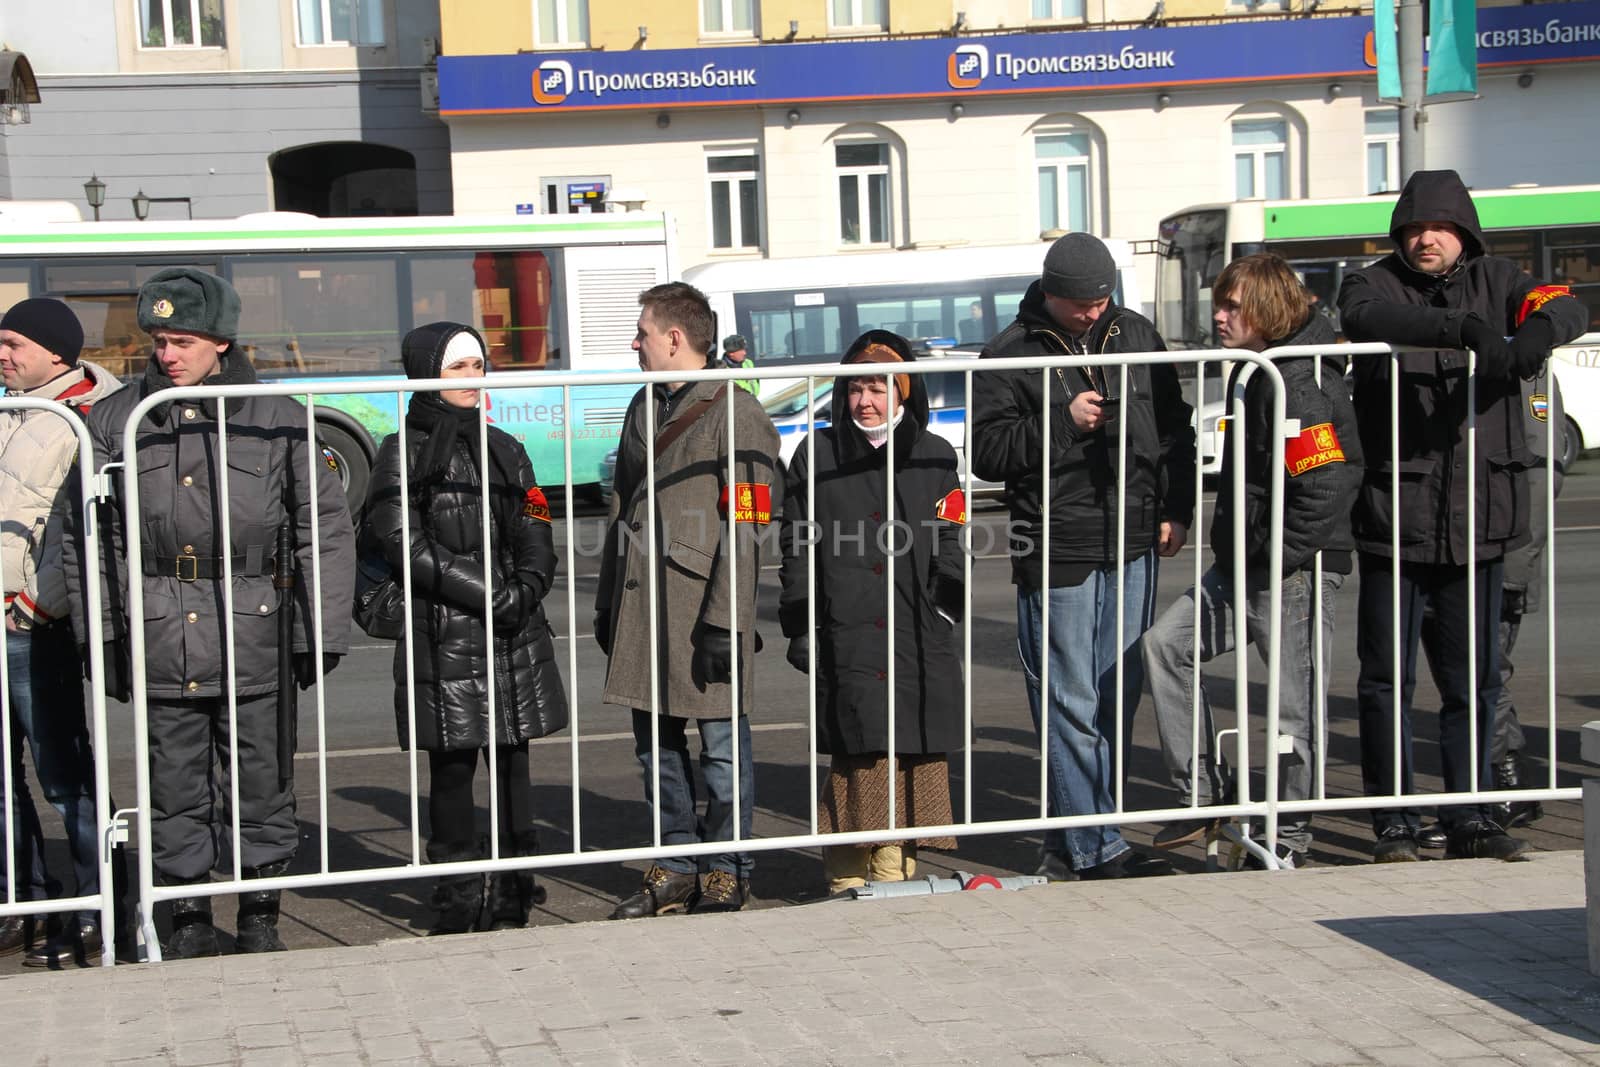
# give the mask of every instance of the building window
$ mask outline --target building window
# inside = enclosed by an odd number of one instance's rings
[[[298,41],[302,45],[351,45],[374,46],[384,44],[383,0],[297,0]]]
[[[891,201],[888,145],[880,141],[836,144],[835,149],[839,194],[840,238],[844,245],[889,244]]]
[[[148,48],[223,47],[222,0],[139,0],[140,24],[142,46]]]
[[[581,45],[587,43],[589,32],[587,0],[535,0],[535,42],[540,45]]]
[[[829,9],[830,27],[837,29],[887,29],[887,12],[888,0],[830,0]]]
[[[1039,202],[1039,227],[1041,232],[1059,228],[1086,232],[1090,230],[1090,137],[1087,132],[1041,134],[1035,138]]]
[[[708,164],[712,247],[718,249],[754,249],[760,247],[760,210],[759,157],[753,153],[709,155]]]
[[[1281,119],[1242,119],[1232,122],[1232,137],[1234,153],[1235,197],[1240,200],[1258,198],[1273,200],[1286,198],[1288,187],[1287,123]]]
[[[1031,18],[1035,20],[1080,21],[1085,17],[1085,0],[1031,0]]]
[[[1366,192],[1370,194],[1398,190],[1398,149],[1399,113],[1397,108],[1381,108],[1364,111],[1364,137],[1366,172]]]
[[[701,0],[702,22],[703,32],[707,34],[728,34],[744,36],[754,36],[756,24],[756,0]]]

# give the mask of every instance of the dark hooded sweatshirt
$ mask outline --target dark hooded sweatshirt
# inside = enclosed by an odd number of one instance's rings
[[[1080,341],[1073,340],[1049,315],[1040,285],[1035,281],[1021,302],[1017,319],[990,342],[983,355],[990,358],[1086,353],[1107,356],[1104,367],[989,371],[974,375],[974,417],[973,470],[979,477],[1006,483],[1011,516],[1013,583],[1028,591],[1041,588],[1043,567],[1042,411],[1047,395],[1051,406],[1050,503],[1050,585],[1056,587],[1080,585],[1091,571],[1116,566],[1118,467],[1126,471],[1124,559],[1131,564],[1154,547],[1163,520],[1191,526],[1194,507],[1194,437],[1190,407],[1183,399],[1176,373],[1170,364],[1129,365],[1117,419],[1089,434],[1078,431],[1068,411],[1073,396],[1092,386],[1089,374],[1102,374],[1113,391],[1124,387],[1115,355],[1165,350],[1155,328],[1139,314],[1112,303]],[[1127,420],[1127,463],[1120,452],[1119,420]]]
[[[809,601],[815,602],[819,751],[842,756],[887,752],[889,545],[910,538],[910,549],[893,558],[896,722],[895,749],[900,754],[939,754],[954,751],[963,745],[962,678],[954,624],[935,611],[932,590],[937,576],[960,585],[963,571],[959,538],[965,515],[953,446],[927,429],[928,399],[922,375],[909,375],[910,394],[893,438],[895,477],[894,528],[888,527],[887,467],[889,443],[875,449],[852,421],[847,404],[848,378],[838,379],[833,390],[831,424],[814,432],[814,498],[807,496],[812,445],[802,440],[789,467],[780,536],[783,553],[780,619],[786,637],[807,633]],[[913,355],[902,337],[875,329],[856,340],[845,361],[872,343],[886,344],[909,363]],[[822,538],[815,548],[815,584],[808,581],[807,547],[796,535],[806,519],[816,524]]]
[[[1350,340],[1433,347],[1399,355],[1398,412],[1390,407],[1392,358],[1355,357],[1354,398],[1367,467],[1354,515],[1354,533],[1360,551],[1392,557],[1393,522],[1400,525],[1399,558],[1410,562],[1463,565],[1469,561],[1467,538],[1467,356],[1461,330],[1472,315],[1511,336],[1528,315],[1549,318],[1557,345],[1578,336],[1589,321],[1579,301],[1544,288],[1510,259],[1487,255],[1476,209],[1455,171],[1418,171],[1408,181],[1392,213],[1390,234],[1398,250],[1346,279],[1337,298],[1343,329]],[[1477,440],[1474,468],[1477,560],[1495,560],[1526,539],[1530,523],[1526,470],[1534,461],[1522,430],[1520,382],[1479,375],[1476,388]],[[1427,274],[1412,268],[1399,249],[1403,227],[1422,220],[1454,223],[1464,246],[1459,262],[1446,274]],[[1399,499],[1394,498],[1393,477],[1398,469]],[[1391,437],[1398,424],[1398,452]]]
[[[1286,576],[1310,567],[1321,550],[1324,570],[1344,574],[1351,572],[1351,512],[1363,474],[1363,454],[1350,395],[1344,378],[1345,360],[1336,350],[1334,330],[1314,309],[1305,322],[1289,336],[1271,341],[1269,346],[1328,345],[1330,352],[1320,357],[1290,356],[1273,360],[1285,383],[1285,418],[1299,420],[1301,434],[1285,443],[1282,574]],[[1255,589],[1264,586],[1269,573],[1273,387],[1265,374],[1251,373],[1246,377],[1241,419],[1229,422],[1210,537],[1217,566],[1227,573],[1233,572],[1233,488],[1233,433],[1242,429],[1244,436],[1244,533],[1247,580]],[[1254,364],[1239,363],[1230,376],[1227,395]]]

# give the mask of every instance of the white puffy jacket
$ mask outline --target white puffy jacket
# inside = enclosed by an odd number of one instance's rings
[[[61,562],[61,513],[70,505],[62,491],[77,455],[77,438],[68,420],[46,411],[0,410],[0,561],[6,605],[40,624],[66,616],[70,607]],[[122,387],[112,374],[88,362],[82,363],[31,391],[6,391],[6,396],[54,400],[66,397],[64,403],[72,408],[85,408]]]

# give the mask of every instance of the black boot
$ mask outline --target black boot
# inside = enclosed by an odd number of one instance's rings
[[[174,899],[171,903],[173,933],[163,954],[165,959],[176,960],[215,956],[220,955],[220,947],[216,931],[212,921],[212,902],[209,896]]]
[[[1491,806],[1495,820],[1507,828],[1525,826],[1542,817],[1543,813],[1542,804],[1537,801],[1500,802]],[[1523,788],[1520,752],[1511,752],[1493,766],[1494,789],[1504,791]]]
[[[533,872],[506,872],[493,875],[490,884],[490,930],[525,928],[531,907],[544,904],[547,897],[546,890],[537,884]],[[531,856],[538,853],[536,832],[516,835],[502,850],[502,855]]]
[[[429,936],[471,932],[477,928],[484,903],[484,876],[480,874],[443,876],[437,880],[431,903],[438,913]],[[472,846],[437,845],[431,841],[427,847],[429,860],[433,863],[463,862],[482,858],[480,851]]]
[[[236,941],[236,952],[243,953],[279,952],[287,950],[278,933],[280,902],[280,890],[258,890],[239,895]],[[243,873],[246,879],[277,877],[287,873],[292,860],[285,859],[254,868],[246,868]]]

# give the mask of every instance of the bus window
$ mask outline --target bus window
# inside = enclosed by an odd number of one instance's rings
[[[1496,231],[1485,234],[1486,251],[1490,254],[1509,259],[1531,275],[1538,277],[1543,273],[1539,260],[1536,235],[1527,231]]]
[[[26,267],[0,265],[0,308],[9,308],[30,296],[30,269]]]
[[[879,328],[890,330],[908,339],[955,336],[962,316],[970,320],[970,307],[975,304],[982,308],[978,293],[967,292],[946,296],[929,297],[871,298],[861,300],[857,305],[857,316],[864,332],[870,322]]]
[[[1600,329],[1600,229],[1561,231],[1551,235],[1551,281],[1570,286],[1574,296],[1588,308],[1590,314],[1589,331]]]
[[[1016,289],[996,292],[994,299],[996,321],[989,336],[982,339],[986,341],[1008,326],[1017,318],[1022,300],[1026,294],[1027,286]]]
[[[749,312],[749,330],[755,346],[754,355],[758,361],[777,359],[802,359],[841,355],[847,342],[843,338],[841,309],[836,306],[819,305],[756,310]]]
[[[412,326],[438,321],[469,322],[482,333],[488,347],[490,366],[497,370],[545,369],[560,362],[560,348],[553,305],[551,254],[532,250],[418,256],[409,260]]]
[[[231,260],[231,281],[241,298],[240,341],[260,373],[287,371],[318,374],[393,373],[400,370],[395,256],[386,254],[356,258],[323,259],[306,257],[247,256]]]

